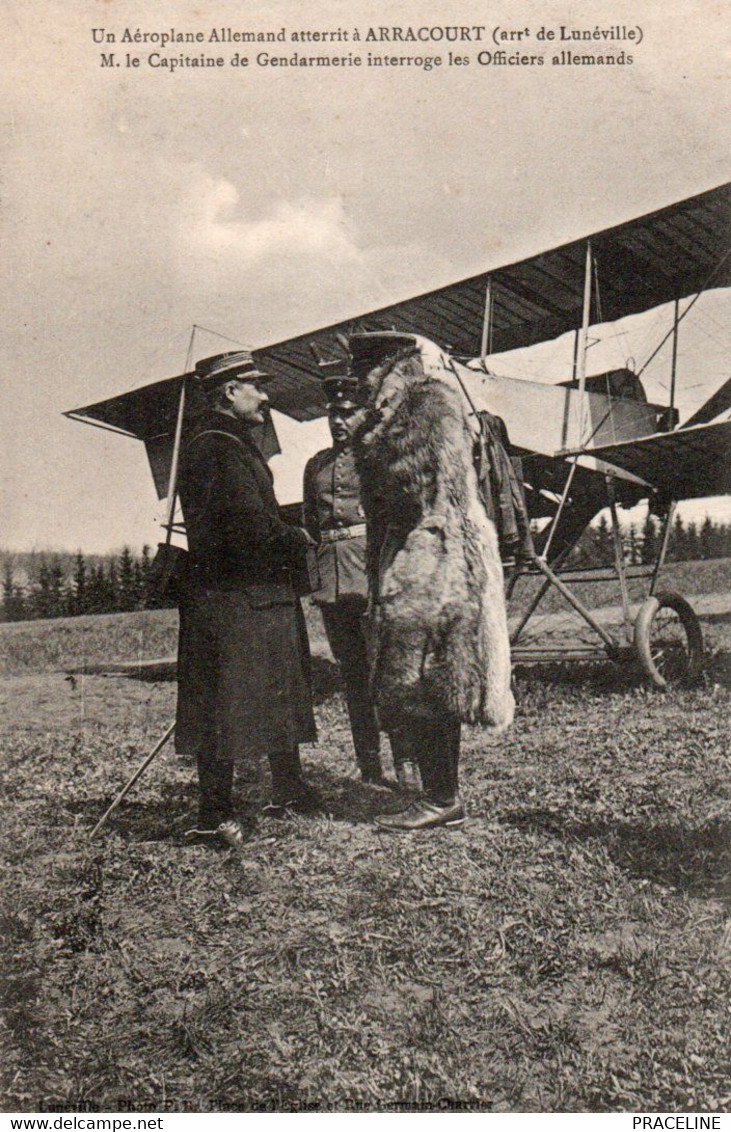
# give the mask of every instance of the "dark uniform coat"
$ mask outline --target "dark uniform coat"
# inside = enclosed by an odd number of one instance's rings
[[[201,419],[181,453],[179,488],[189,547],[186,594],[181,604],[177,748],[200,758],[204,745],[216,745],[219,758],[244,763],[316,738],[309,673],[309,651],[302,611],[291,582],[291,570],[302,562],[306,541],[303,532],[281,520],[273,488],[271,471],[250,437],[248,427],[226,414],[211,412]]]

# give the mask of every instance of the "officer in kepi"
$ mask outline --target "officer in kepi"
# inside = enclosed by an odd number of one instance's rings
[[[316,541],[321,586],[313,595],[313,601],[319,606],[332,652],[341,669],[356,759],[363,783],[387,786],[383,774],[380,753],[380,730],[376,712],[369,690],[369,667],[363,622],[368,600],[368,587],[366,571],[366,527],[352,445],[353,436],[363,417],[356,399],[357,379],[340,375],[324,378],[328,417],[333,446],[314,455],[305,467],[303,492],[305,528]],[[391,731],[389,738],[399,787],[406,792],[417,792],[420,786],[415,762],[408,755],[408,735]]]
[[[270,763],[273,798],[265,812],[274,817],[318,812],[323,804],[315,790],[304,781],[297,744],[316,740],[311,694],[309,651],[303,613],[291,581],[313,541],[306,531],[282,521],[274,493],[271,471],[254,441],[253,429],[265,421],[268,375],[259,371],[249,351],[235,351],[204,359],[196,365],[197,384],[205,399],[205,410],[191,428],[181,453],[179,491],[186,526],[189,554],[185,592],[181,599],[176,740],[178,751],[197,761],[199,780],[199,818],[188,839],[217,842],[238,849],[253,828],[260,806],[259,771],[264,758]],[[235,814],[233,788],[236,768],[240,798],[239,815]]]

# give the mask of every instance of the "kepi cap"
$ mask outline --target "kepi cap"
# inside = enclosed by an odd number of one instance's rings
[[[240,380],[261,381],[272,377],[258,369],[250,351],[245,350],[227,352],[202,359],[196,363],[195,373],[204,389],[209,389],[234,377]]]
[[[334,409],[357,408],[360,402],[357,395],[358,381],[355,377],[340,375],[328,377],[323,380],[324,391],[328,402],[327,406],[328,410]]]

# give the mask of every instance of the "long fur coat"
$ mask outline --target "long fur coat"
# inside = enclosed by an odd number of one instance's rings
[[[373,685],[381,721],[386,728],[401,724],[409,714],[431,719],[445,712],[504,731],[513,719],[510,652],[501,564],[495,530],[481,502],[473,462],[473,443],[460,394],[446,383],[426,375],[418,350],[407,348],[360,377],[368,412],[355,437],[355,451],[368,527],[368,565],[371,596],[371,639],[373,659]]]

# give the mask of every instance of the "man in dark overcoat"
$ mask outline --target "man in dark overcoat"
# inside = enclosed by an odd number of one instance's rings
[[[178,489],[186,525],[189,552],[185,591],[180,607],[181,623],[178,678],[177,749],[196,759],[199,778],[199,814],[197,827],[189,835],[239,846],[252,826],[259,793],[259,766],[265,756],[271,768],[274,814],[316,812],[320,800],[303,779],[297,744],[316,740],[311,694],[308,641],[302,611],[292,583],[293,571],[301,566],[311,539],[306,531],[282,521],[273,489],[271,470],[251,437],[252,426],[263,423],[268,399],[262,387],[267,379],[246,350],[208,357],[196,365],[196,373],[207,404],[181,451]],[[232,794],[234,766],[245,797],[243,823],[234,818]]]
[[[356,399],[357,379],[346,376],[333,376],[324,379],[329,424],[333,446],[318,453],[305,466],[303,491],[305,527],[317,543],[317,556],[321,585],[313,595],[313,602],[319,606],[330,647],[341,669],[356,759],[362,780],[370,785],[384,783],[380,755],[380,727],[369,687],[369,667],[363,621],[368,601],[368,583],[366,571],[366,526],[351,439],[362,418]],[[398,783],[403,790],[417,790],[419,785],[415,763],[409,755],[408,735],[390,731],[389,736]]]

